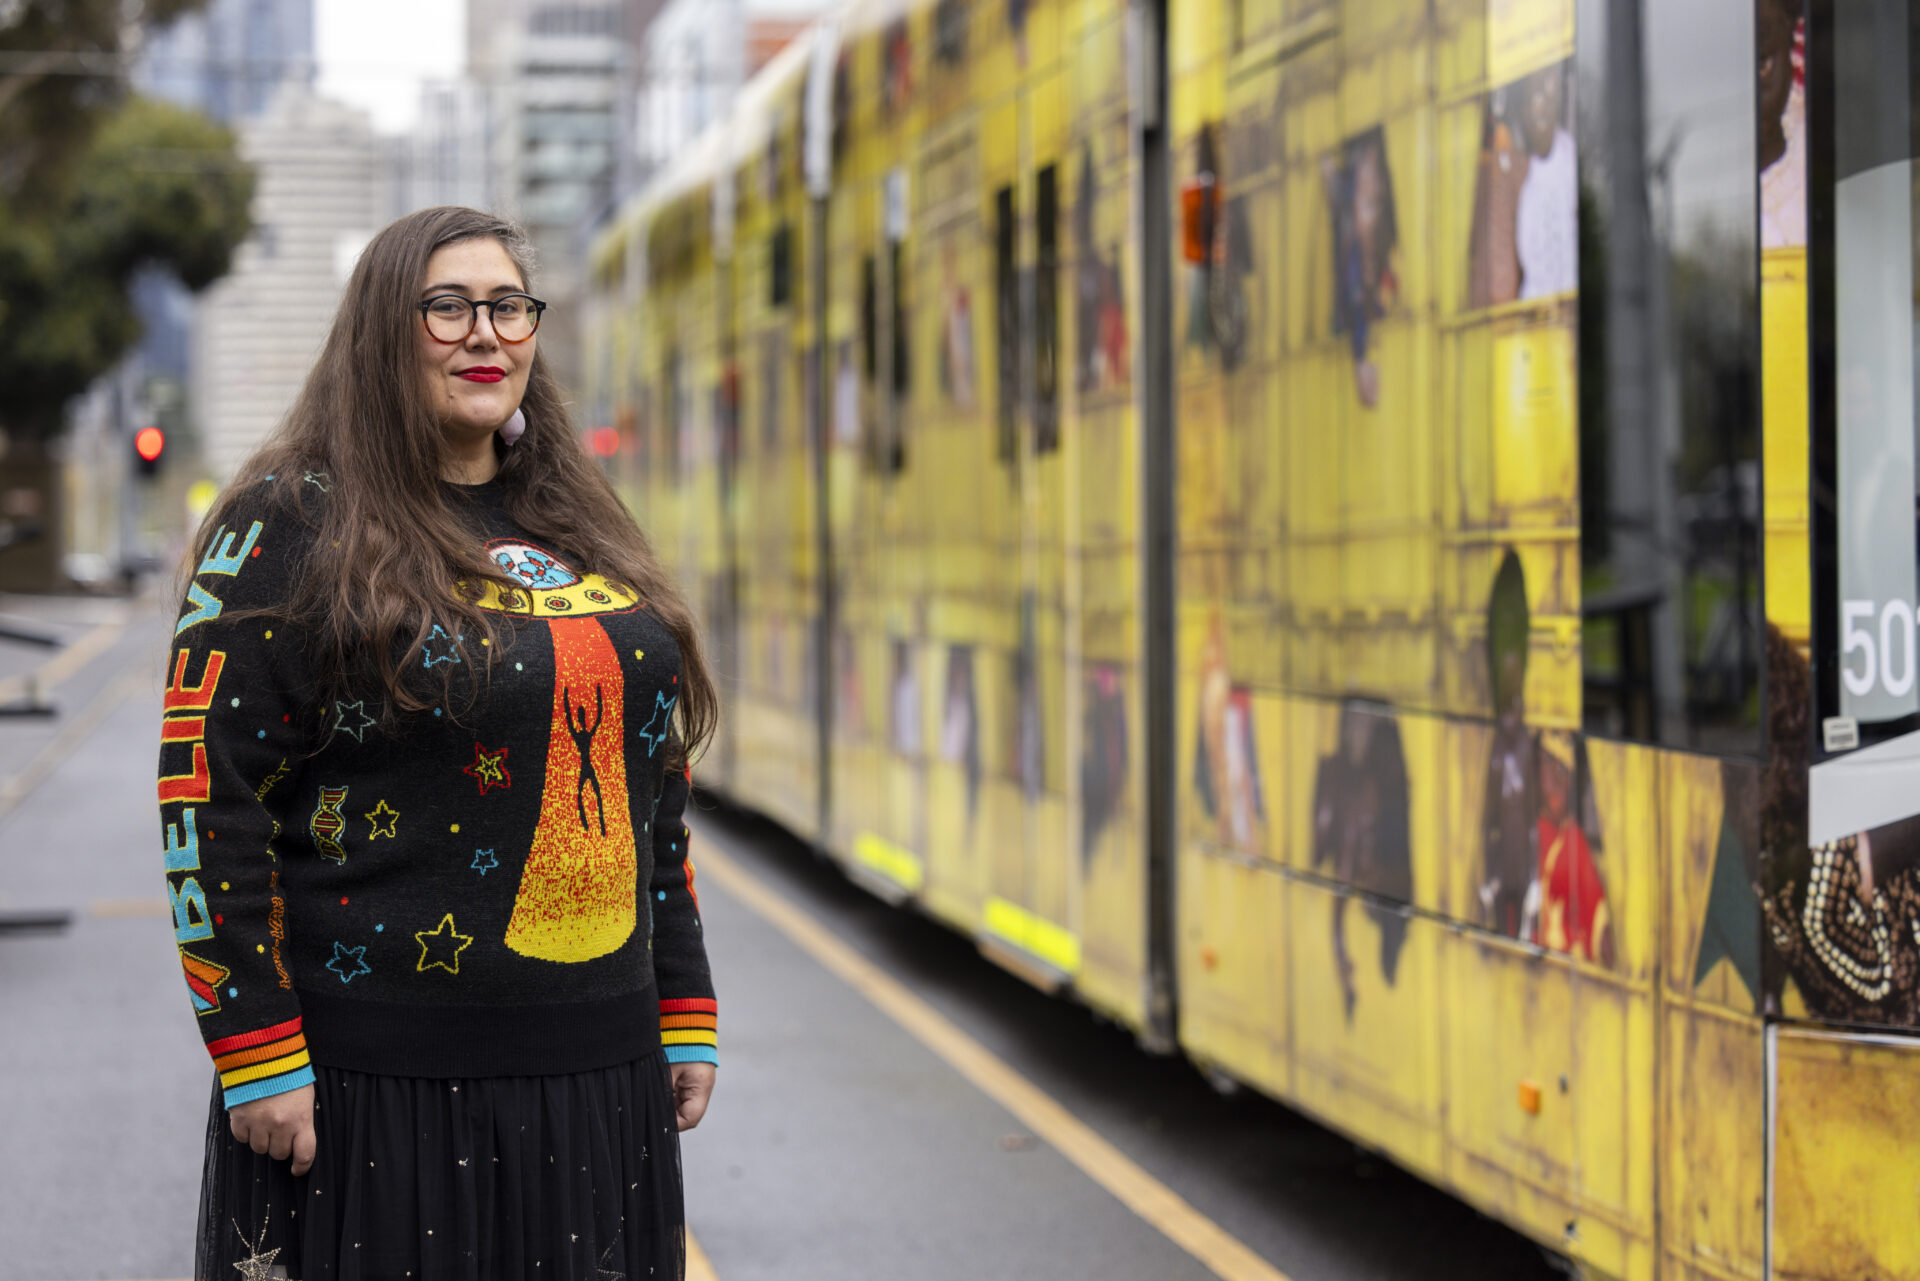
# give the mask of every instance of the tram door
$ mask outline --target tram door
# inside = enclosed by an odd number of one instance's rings
[[[1138,116],[1132,62],[1155,44],[1130,34],[1130,7],[1119,5],[1035,6],[1014,39],[985,61],[980,187],[992,272],[990,403],[994,457],[982,519],[991,531],[994,575],[988,596],[994,642],[977,674],[990,767],[983,815],[989,829],[979,933],[984,951],[1043,984],[1073,982],[1083,999],[1137,1027],[1146,1023],[1146,822],[1137,407],[1141,285]]]
[[[842,84],[850,126],[833,134],[836,157],[832,190],[825,203],[825,308],[826,414],[824,437],[825,609],[826,845],[847,857],[849,872],[883,898],[897,899],[919,892],[925,884],[926,653],[924,572],[929,474],[915,447],[916,374],[911,338],[913,221],[908,156],[913,131],[903,119],[883,130],[870,110],[885,88],[874,81],[873,44],[857,39],[839,49],[835,83]]]
[[[1048,986],[1066,981],[1077,966],[1075,879],[1068,829],[1064,545],[1065,475],[1061,457],[1060,334],[1060,173],[1065,101],[1058,8],[1044,5],[982,59],[977,87],[981,108],[981,191],[991,255],[989,391],[992,456],[981,515],[991,570],[984,593],[990,640],[976,660],[987,778],[981,796],[981,819],[987,832],[979,937],[988,954]]]

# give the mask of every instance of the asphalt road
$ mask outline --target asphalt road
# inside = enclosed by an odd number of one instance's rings
[[[869,1003],[850,994],[707,876],[700,887],[720,999],[722,1068],[710,1119],[685,1142],[690,1224],[723,1281],[846,1279],[1100,1278],[1104,1281],[1181,1281],[1213,1275],[1128,1211]],[[1560,1276],[1532,1243],[1324,1128],[1248,1090],[1222,1096],[1185,1060],[1147,1055],[1125,1031],[1070,1003],[1048,997],[978,956],[971,943],[932,921],[884,906],[772,825],[717,808],[695,819],[695,864],[704,841],[897,980],[1292,1281],[1528,1280]]]
[[[211,1072],[181,988],[159,868],[152,784],[166,630],[153,614],[107,602],[0,602],[0,615],[33,617],[87,660],[56,669],[54,721],[0,720],[0,913],[59,908],[75,913],[66,931],[0,939],[0,1281],[187,1277]],[[1121,1201],[860,992],[709,874],[700,889],[722,1006],[720,1083],[708,1121],[684,1141],[690,1224],[720,1281],[943,1281],[984,1277],[1196,1281],[1216,1274]],[[940,925],[881,906],[768,824],[713,810],[696,817],[696,839],[722,851],[737,870],[899,984],[1290,1281],[1381,1278],[1544,1278],[1556,1275],[1533,1245],[1297,1115],[1249,1093],[1221,1097],[1185,1062],[1144,1054],[1128,1034],[1005,975]],[[0,652],[0,678],[48,660],[46,650],[25,659]]]

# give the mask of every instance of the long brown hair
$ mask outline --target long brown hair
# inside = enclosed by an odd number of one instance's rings
[[[441,482],[446,436],[432,408],[420,370],[418,296],[432,253],[447,245],[485,237],[501,243],[530,289],[532,248],[514,224],[474,209],[441,206],[401,217],[372,238],[354,268],[322,352],[291,410],[270,439],[245,463],[194,539],[194,565],[242,495],[266,482],[278,504],[302,511],[314,528],[311,546],[329,550],[300,566],[281,614],[303,629],[322,696],[347,690],[357,677],[375,676],[384,722],[446,698],[453,665],[442,665],[440,690],[423,688],[413,666],[398,657],[425,643],[436,624],[450,634],[489,638],[497,655],[503,633],[498,618],[477,607],[485,582],[506,590],[523,587],[486,558],[470,527],[448,504]],[[576,569],[599,574],[635,592],[672,635],[681,653],[680,759],[695,758],[715,729],[718,701],[691,612],[570,422],[566,400],[537,348],[521,408],[528,426],[512,449],[495,442],[501,461],[497,477],[508,513],[529,536],[577,558]]]

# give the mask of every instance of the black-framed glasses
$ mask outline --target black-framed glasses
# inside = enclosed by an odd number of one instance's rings
[[[509,294],[493,300],[474,300],[455,294],[441,294],[417,304],[429,334],[435,341],[450,345],[465,341],[475,328],[480,307],[489,309],[491,323],[495,333],[503,343],[515,344],[526,341],[537,329],[547,304],[526,294]]]

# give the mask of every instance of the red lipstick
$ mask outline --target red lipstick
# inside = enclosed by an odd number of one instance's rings
[[[494,383],[500,381],[506,376],[505,371],[495,367],[480,366],[458,371],[455,376],[474,382],[485,383]]]

